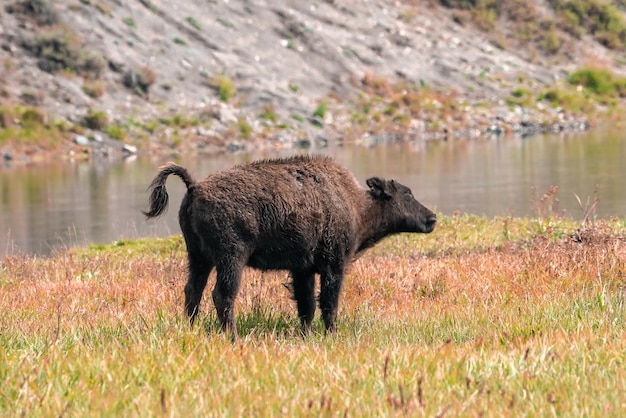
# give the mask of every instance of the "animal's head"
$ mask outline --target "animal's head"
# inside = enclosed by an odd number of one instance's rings
[[[373,199],[383,205],[383,215],[386,219],[386,221],[392,224],[398,232],[410,232],[429,233],[433,231],[436,224],[436,214],[424,206],[414,198],[410,188],[399,183],[393,180],[387,180],[376,177],[367,179],[366,183],[369,188],[369,192]]]

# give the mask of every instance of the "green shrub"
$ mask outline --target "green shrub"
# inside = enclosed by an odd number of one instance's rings
[[[5,129],[9,128],[19,123],[22,127],[31,129],[37,126],[42,126],[47,123],[48,115],[38,108],[17,106],[15,107],[0,107],[0,128]]]
[[[228,102],[233,98],[236,93],[235,87],[232,81],[226,74],[221,74],[214,77],[209,83],[212,87],[216,89],[220,98],[224,102]]]
[[[183,113],[177,113],[168,119],[166,118],[161,118],[160,123],[164,125],[173,127],[184,128],[192,126],[196,126],[200,125],[200,120],[193,118],[187,118]]]
[[[83,125],[90,129],[98,130],[102,130],[108,122],[108,118],[105,112],[100,111],[96,111],[90,108],[87,113],[83,118]]]
[[[198,30],[201,30],[201,25],[199,21],[195,18],[191,16],[187,18],[187,20],[192,26]]]
[[[305,120],[306,119],[302,116],[294,113],[295,114],[291,114],[291,117],[295,120],[299,122],[304,122]]]
[[[326,100],[322,100],[316,109],[314,110],[313,115],[314,117],[318,117],[319,118],[324,119],[326,115],[328,103]]]
[[[132,17],[127,17],[123,19],[124,23],[125,23],[130,27],[133,29],[136,29],[136,23]]]
[[[259,114],[259,117],[263,119],[268,120],[274,123],[278,122],[278,117],[275,109],[273,105],[269,104],[265,105],[264,105]]]
[[[245,118],[239,118],[237,122],[237,125],[240,133],[243,138],[247,139],[250,137],[253,130],[252,126],[249,124]]]
[[[549,102],[554,106],[576,112],[591,112],[594,107],[594,102],[590,100],[586,97],[576,92],[569,91],[556,88],[554,88],[541,93],[537,100]]]
[[[235,28],[235,27],[234,23],[230,20],[226,18],[220,17],[219,16],[216,20],[223,25],[230,28]]]
[[[529,91],[527,89],[523,88],[517,88],[512,92],[512,96],[516,98],[521,98],[528,95],[529,93]]]
[[[527,88],[520,87],[512,91],[511,95],[512,97],[507,100],[508,105],[513,105],[530,106],[532,103],[532,97],[531,93]]]
[[[104,126],[103,131],[104,132],[112,138],[121,141],[125,140],[127,136],[127,130],[122,126],[118,124],[107,124],[109,125]]]
[[[542,36],[539,42],[539,47],[544,51],[550,54],[554,54],[560,49],[561,45],[561,41],[557,33],[554,23],[550,22],[541,26],[545,26],[541,32]]]
[[[615,87],[612,73],[609,71],[604,69],[584,68],[573,72],[568,78],[568,82],[573,85],[581,85],[592,92],[599,95],[611,95],[615,94]]]
[[[616,79],[615,79],[613,83],[615,91],[620,97],[626,97],[626,78],[621,77]]]
[[[37,126],[45,125],[47,117],[45,113],[38,109],[34,108],[26,108],[22,113],[20,118],[20,122],[23,128],[33,128]]]
[[[14,116],[13,115],[12,111],[9,109],[4,107],[0,107],[0,129],[5,129],[13,125]]]

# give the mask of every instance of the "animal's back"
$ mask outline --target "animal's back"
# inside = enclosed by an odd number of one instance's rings
[[[361,193],[361,189],[351,172],[337,163],[329,157],[319,156],[295,156],[288,158],[258,161],[238,165],[226,170],[212,174],[199,183],[204,199],[223,202],[240,202],[248,206],[258,199],[270,198],[278,204],[293,210],[298,208],[333,204],[333,196],[341,196],[342,203],[347,198],[354,198]]]

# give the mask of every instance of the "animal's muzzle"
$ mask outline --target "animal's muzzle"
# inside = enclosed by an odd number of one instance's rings
[[[437,220],[437,218],[435,214],[431,214],[426,220],[425,225],[425,232],[429,233],[433,231],[435,227]]]

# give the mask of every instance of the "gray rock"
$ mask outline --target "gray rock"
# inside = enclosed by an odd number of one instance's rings
[[[229,142],[226,146],[227,151],[233,153],[240,151],[242,151],[246,149],[246,144],[238,141],[231,141],[233,142]]]
[[[312,141],[308,138],[298,138],[295,143],[295,147],[299,149],[310,149],[312,145]]]
[[[83,146],[88,146],[89,144],[89,139],[86,137],[82,135],[75,135],[73,139],[73,142],[78,145]]]
[[[137,148],[137,147],[132,145],[124,144],[122,148],[122,151],[125,153],[132,155],[137,154],[138,149]]]

